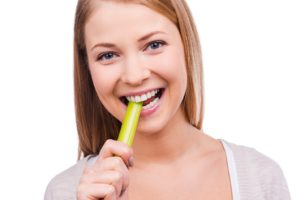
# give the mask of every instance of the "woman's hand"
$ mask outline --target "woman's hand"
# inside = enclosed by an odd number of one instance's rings
[[[87,165],[84,171],[79,184],[77,191],[77,200],[94,200],[103,199],[107,200],[128,199],[127,190],[129,183],[129,172],[128,167],[133,165],[133,151],[127,145],[117,141],[111,140],[107,140],[103,146],[99,154],[97,161],[91,166]]]

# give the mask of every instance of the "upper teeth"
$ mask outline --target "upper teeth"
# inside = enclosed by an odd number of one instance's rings
[[[126,99],[129,101],[134,102],[138,102],[147,101],[145,100],[149,99],[157,94],[159,90],[157,88],[156,90],[150,91],[146,93],[139,96],[126,96]]]

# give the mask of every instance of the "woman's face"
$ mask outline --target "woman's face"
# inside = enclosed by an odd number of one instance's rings
[[[141,115],[137,132],[151,133],[159,131],[167,125],[175,116],[182,115],[181,109],[179,109],[186,90],[187,82],[184,51],[180,35],[178,29],[172,22],[162,15],[144,6],[130,3],[110,2],[106,1],[98,5],[87,22],[85,28],[85,39],[91,76],[99,99],[108,111],[119,120],[122,121],[126,111],[128,100],[137,101],[145,101]]]

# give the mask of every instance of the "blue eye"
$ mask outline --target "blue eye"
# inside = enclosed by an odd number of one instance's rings
[[[151,42],[148,44],[146,49],[150,48],[150,50],[154,50],[159,48],[165,45],[166,43],[163,41],[154,41],[152,42]]]
[[[97,61],[100,60],[101,61],[110,60],[116,55],[112,52],[108,52],[106,53],[101,54],[97,57]]]

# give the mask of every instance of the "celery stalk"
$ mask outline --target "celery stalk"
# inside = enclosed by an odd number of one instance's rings
[[[126,144],[130,147],[132,146],[133,141],[135,133],[137,127],[140,114],[140,113],[142,109],[143,102],[129,102],[127,110],[124,118],[122,124],[120,132],[118,137],[118,141],[120,141]]]

